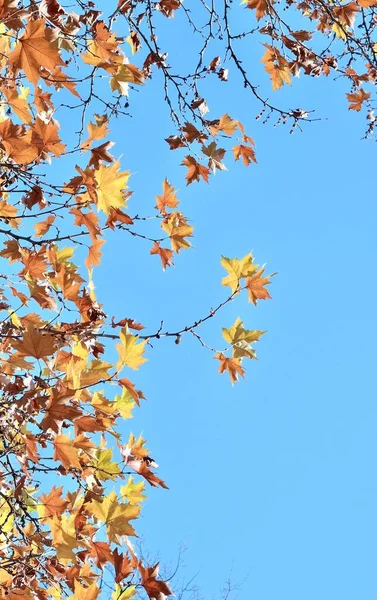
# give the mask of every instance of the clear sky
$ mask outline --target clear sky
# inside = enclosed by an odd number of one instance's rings
[[[120,120],[111,137],[117,142],[113,154],[122,156],[122,166],[132,171],[130,213],[151,213],[165,175],[178,189],[183,211],[195,224],[194,248],[176,258],[176,267],[163,272],[156,257],[149,257],[149,245],[117,233],[108,236],[103,262],[95,275],[98,295],[109,315],[135,318],[155,331],[161,318],[169,328],[184,325],[208,313],[208,309],[226,297],[226,289],[221,287],[220,255],[241,257],[252,250],[258,263],[267,263],[267,272],[278,272],[271,286],[272,301],[252,305],[242,295],[200,330],[206,342],[222,347],[220,327],[229,327],[239,315],[247,327],[269,330],[258,346],[259,361],[248,362],[247,379],[232,388],[227,375],[217,375],[217,362],[187,335],[177,347],[172,340],[156,342],[148,352],[149,362],[131,377],[148,397],[130,425],[135,434],[143,433],[171,491],[151,488],[139,527],[145,536],[146,550],[159,554],[163,564],[175,563],[181,543],[188,547],[179,579],[195,577],[205,599],[219,598],[219,591],[230,574],[234,583],[244,582],[238,596],[241,600],[376,600],[377,488],[375,470],[377,450],[376,363],[376,306],[377,210],[374,189],[376,142],[360,140],[366,127],[362,117],[348,111],[341,81],[299,78],[292,88],[275,93],[276,101],[286,106],[315,108],[317,115],[327,118],[289,136],[289,128],[254,120],[259,108],[230,71],[229,83],[214,82],[208,88],[211,119],[226,111],[243,122],[257,145],[258,164],[247,169],[227,159],[228,173],[217,173],[209,186],[202,183],[186,187],[179,154],[171,152],[163,139],[173,132],[156,83],[133,94],[133,118]],[[258,61],[264,50],[259,42],[252,45],[246,61],[270,87]],[[124,423],[124,436],[128,437],[130,422]]]

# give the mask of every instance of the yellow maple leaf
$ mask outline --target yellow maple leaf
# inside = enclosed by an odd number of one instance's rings
[[[124,171],[119,171],[120,163],[118,160],[114,165],[108,166],[101,165],[95,173],[95,177],[97,184],[98,208],[108,214],[110,213],[111,208],[118,208],[126,206],[124,191],[128,187],[127,182],[131,173]]]
[[[251,344],[258,341],[265,331],[253,330],[248,330],[244,329],[243,323],[240,318],[237,318],[233,326],[227,329],[225,328],[222,329],[223,336],[226,342],[232,345],[233,349],[233,358],[239,358],[243,357],[252,358],[256,358],[255,350],[251,346]]]
[[[229,286],[233,294],[239,286],[241,279],[250,276],[257,271],[258,265],[253,265],[253,258],[251,253],[249,253],[240,260],[233,258],[233,259],[222,256],[221,264],[228,273],[228,275],[222,279],[222,286]]]
[[[122,486],[120,490],[122,498],[124,498],[131,504],[138,504],[142,502],[146,497],[142,492],[144,491],[145,485],[143,481],[135,483],[131,475],[128,480],[126,485]]]
[[[75,560],[76,556],[72,550],[80,545],[76,538],[75,522],[76,514],[68,515],[63,514],[61,518],[56,515],[51,519],[47,520],[51,530],[54,548],[56,549],[57,559],[64,564]]]
[[[124,366],[127,366],[136,371],[146,360],[143,356],[145,349],[146,340],[140,341],[138,336],[131,335],[127,327],[121,330],[120,335],[121,344],[117,344],[117,348],[120,358],[117,364],[118,370]]]
[[[117,543],[120,541],[122,536],[135,535],[135,531],[129,523],[130,520],[137,518],[140,512],[140,507],[135,505],[119,503],[115,491],[111,491],[104,499],[101,503],[95,500],[93,500],[86,505],[95,518],[105,524],[109,541]]]
[[[291,74],[288,62],[275,47],[265,44],[266,51],[261,60],[264,64],[265,70],[269,73],[273,89],[276,90],[280,88],[284,83],[291,84]]]
[[[99,595],[100,591],[98,586],[95,581],[90,585],[88,587],[84,587],[76,578],[74,584],[74,594],[68,598],[71,600],[96,600]]]

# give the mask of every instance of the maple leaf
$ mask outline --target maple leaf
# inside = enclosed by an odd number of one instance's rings
[[[46,122],[39,118],[37,118],[32,128],[32,143],[38,151],[39,156],[44,159],[50,160],[48,154],[49,152],[53,154],[57,157],[65,152],[66,146],[62,144],[58,133],[59,129],[58,123],[52,119]]]
[[[109,544],[105,542],[96,542],[91,539],[90,551],[91,552],[87,555],[96,559],[96,564],[101,570],[107,562],[114,563],[113,553],[111,549]]]
[[[28,164],[34,161],[38,155],[38,150],[31,142],[31,138],[32,134],[30,129],[27,131],[23,125],[15,125],[9,118],[4,121],[0,122],[0,136],[1,144],[5,151],[8,157],[18,164]]]
[[[138,504],[144,501],[146,497],[142,492],[144,491],[145,485],[143,481],[135,483],[131,475],[128,480],[126,485],[122,486],[120,490],[122,498],[126,499],[130,504]]]
[[[38,359],[45,358],[53,354],[56,349],[56,342],[54,338],[51,334],[46,333],[30,324],[28,324],[21,340],[13,342],[13,346],[21,356],[29,356]]]
[[[4,242],[4,249],[0,252],[0,256],[7,259],[11,263],[16,262],[21,260],[22,256],[20,252],[20,247],[19,243],[15,240],[9,240]]]
[[[245,372],[241,364],[241,358],[228,358],[222,353],[217,353],[214,358],[220,360],[219,372],[220,374],[227,371],[230,377],[232,385],[238,380],[238,375],[242,375],[240,376],[244,378]]]
[[[222,162],[226,151],[221,148],[217,148],[216,142],[212,141],[208,146],[202,146],[202,153],[209,157],[208,167],[216,174],[216,169],[223,170],[227,170],[225,166]]]
[[[244,3],[248,3],[247,4],[246,8],[251,9],[255,9],[256,11],[256,18],[258,21],[262,18],[269,12],[270,6],[269,1],[267,0],[244,0],[243,4]]]
[[[129,464],[138,474],[144,477],[151,486],[158,487],[162,487],[168,490],[168,487],[164,481],[155,475],[155,474],[149,467],[147,461],[131,461]]]
[[[143,74],[135,65],[129,64],[122,64],[117,71],[113,76],[110,81],[110,86],[113,91],[118,91],[120,94],[125,96],[128,95],[128,83],[142,85],[145,79]]]
[[[188,143],[191,143],[196,140],[200,143],[202,143],[209,138],[208,137],[208,136],[202,132],[197,129],[192,123],[186,122],[182,129],[181,129]]]
[[[152,255],[156,255],[160,256],[161,261],[163,270],[165,270],[167,266],[173,266],[173,262],[172,260],[173,256],[174,256],[172,251],[170,249],[161,247],[160,243],[158,242],[154,242],[154,244],[150,251],[151,256]]]
[[[4,200],[0,200],[0,218],[10,219],[15,217],[16,216],[18,212],[16,207],[8,203]]]
[[[74,584],[74,594],[68,598],[71,600],[96,600],[100,593],[100,589],[96,582],[91,583],[90,585],[86,587],[82,585],[79,581],[75,579]]]
[[[101,248],[106,241],[102,239],[95,239],[92,244],[89,248],[89,252],[88,256],[85,261],[85,264],[89,270],[93,266],[100,264],[102,255]]]
[[[57,66],[64,66],[65,64],[60,58],[58,50],[51,42],[51,31],[46,28],[44,19],[29,21],[25,32],[18,42],[14,50],[9,56],[8,60],[16,73],[22,68],[28,80],[36,86],[40,77],[40,68],[43,67],[49,70],[53,70]]]
[[[40,504],[38,504],[37,509],[38,513],[41,518],[50,517],[57,515],[61,515],[66,509],[68,505],[68,501],[63,499],[62,496],[63,487],[57,488],[55,485],[48,494],[43,494],[40,498]]]
[[[102,143],[101,145],[91,149],[91,158],[89,162],[89,166],[94,166],[95,169],[98,169],[101,162],[105,162],[110,163],[114,162],[114,157],[107,151],[114,146],[114,142],[109,142]]]
[[[110,213],[111,208],[118,208],[126,206],[125,201],[124,190],[128,188],[127,183],[130,175],[127,171],[121,172],[119,170],[120,164],[118,160],[114,165],[108,166],[101,165],[95,173],[95,179],[97,183],[98,208],[108,214]]]
[[[119,65],[123,62],[123,57],[120,52],[119,45],[114,34],[110,32],[108,28],[103,21],[98,21],[95,25],[95,30],[93,39],[89,39],[87,47],[88,51],[89,52],[82,54],[83,61],[88,64],[106,69]]]
[[[130,525],[129,521],[137,518],[140,512],[140,506],[127,503],[119,503],[116,494],[113,490],[105,497],[101,503],[94,499],[86,505],[96,519],[105,524],[108,538],[110,542],[120,543],[122,536],[131,536],[135,535],[134,528]]]
[[[354,93],[352,93],[346,94],[348,100],[350,104],[349,106],[349,110],[351,110],[360,111],[364,102],[364,101],[369,100],[371,94],[366,92],[361,88],[361,89]]]
[[[188,170],[186,176],[187,186],[195,181],[199,182],[201,177],[207,184],[210,172],[208,167],[204,166],[197,162],[195,158],[189,155],[187,155],[181,164],[189,169]]]
[[[279,89],[284,83],[291,84],[291,74],[288,61],[285,59],[275,47],[265,44],[266,51],[261,60],[264,64],[265,70],[269,73],[272,84],[272,88],[275,90]]]
[[[243,144],[239,144],[241,145],[234,146],[232,149],[234,156],[235,161],[238,161],[242,157],[243,162],[245,166],[249,166],[251,162],[257,163],[255,152],[252,146],[247,146]]]
[[[157,578],[159,574],[159,563],[153,566],[144,568],[141,562],[139,564],[139,571],[141,575],[141,584],[144,588],[148,595],[151,600],[164,600],[168,596],[173,595],[173,593],[166,581],[158,580]]]
[[[238,261],[237,257],[233,259],[222,256],[221,264],[228,273],[228,275],[222,279],[222,286],[230,286],[232,293],[235,293],[239,286],[241,279],[253,275],[257,271],[258,267],[257,265],[253,264],[253,258],[251,252]]]
[[[162,229],[169,235],[171,244],[172,250],[179,253],[181,249],[188,249],[191,245],[189,241],[184,238],[192,237],[193,227],[188,225],[186,218],[178,211],[170,214],[164,219],[161,225]]]
[[[41,222],[34,225],[36,238],[37,237],[42,237],[47,233],[51,226],[54,222],[57,216],[53,215],[49,215],[45,220]]]
[[[8,104],[16,115],[26,124],[30,124],[32,121],[32,115],[30,111],[30,108],[24,96],[18,94],[16,88],[10,89],[5,88],[4,93]]]
[[[157,203],[156,207],[162,215],[166,216],[166,207],[175,208],[179,205],[179,201],[176,196],[176,191],[174,187],[173,188],[168,181],[166,177],[162,185],[163,190],[163,194],[156,196]]]
[[[114,563],[114,567],[116,575],[115,581],[118,583],[122,581],[132,573],[135,565],[135,560],[130,560],[127,555],[118,552],[116,548],[113,554]]]
[[[249,301],[254,303],[254,305],[257,305],[257,300],[271,299],[269,292],[264,286],[270,284],[270,279],[271,275],[267,277],[263,277],[264,272],[264,268],[261,268],[251,276],[247,277],[246,282],[246,287],[248,291],[248,297]]]
[[[87,127],[89,135],[89,138],[82,143],[81,146],[82,148],[88,150],[91,146],[93,141],[102,139],[107,136],[109,132],[108,125],[108,119],[106,115],[101,117],[98,115],[94,115],[95,119],[95,123],[90,122]]]
[[[174,135],[172,135],[167,138],[165,138],[165,141],[169,144],[170,150],[174,150],[185,146],[184,140],[180,136]]]
[[[252,359],[257,357],[255,351],[250,345],[258,341],[265,332],[256,330],[244,330],[243,323],[240,318],[237,318],[233,326],[227,329],[225,328],[222,329],[223,336],[226,342],[231,344],[233,348],[233,357],[236,358],[246,357]]]
[[[68,470],[72,467],[77,468],[81,470],[81,466],[78,454],[78,451],[75,445],[75,441],[70,439],[69,437],[63,434],[59,434],[54,439],[54,449],[55,447],[54,459],[60,461],[64,467]]]
[[[117,365],[117,369],[127,366],[136,371],[146,360],[143,355],[145,351],[146,340],[140,341],[138,336],[135,336],[129,333],[128,327],[122,329],[119,335],[121,343],[116,345],[120,357]]]
[[[54,515],[51,519],[47,520],[51,530],[53,544],[56,551],[56,555],[59,561],[65,564],[70,561],[77,559],[73,549],[80,546],[80,542],[77,540],[75,526],[76,514],[68,515],[63,514],[61,517]]]

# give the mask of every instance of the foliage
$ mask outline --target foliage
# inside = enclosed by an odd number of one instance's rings
[[[148,242],[151,255],[159,257],[163,270],[172,267],[177,254],[191,247],[194,228],[182,211],[176,189],[163,172],[161,191],[156,190],[154,222],[159,230],[153,238],[142,229],[148,217],[127,213],[130,174],[123,162],[112,155],[111,124],[128,116],[135,88],[146,94],[150,78],[158,79],[175,129],[165,140],[185,170],[187,185],[209,181],[217,171],[226,171],[224,160],[229,154],[247,167],[256,162],[255,144],[240,121],[225,113],[209,121],[207,104],[199,88],[208,79],[216,77],[225,85],[232,67],[262,107],[262,113],[278,115],[278,122],[292,121],[292,129],[311,119],[307,110],[279,108],[260,95],[258,85],[252,83],[235,46],[256,34],[268,39],[261,60],[275,90],[289,83],[300,71],[315,76],[337,73],[352,83],[347,97],[352,110],[368,109],[368,134],[372,133],[374,121],[370,94],[361,87],[377,80],[374,34],[377,18],[374,0],[361,0],[357,3],[289,0],[287,17],[280,3],[269,0],[246,0],[247,17],[256,28],[236,33],[231,31],[232,10],[245,10],[223,0],[220,11],[202,1],[194,12],[179,0],[121,0],[115,7],[77,0],[66,5],[55,0],[23,2],[0,0],[0,58],[2,103],[0,116],[1,188],[0,209],[3,269],[1,338],[0,407],[0,597],[35,599],[69,597],[79,600],[94,600],[111,588],[113,600],[126,600],[142,595],[161,600],[172,593],[168,582],[159,577],[159,565],[147,565],[135,552],[131,542],[145,496],[145,485],[166,488],[143,438],[130,433],[128,441],[122,440],[117,428],[120,420],[129,418],[145,396],[128,377],[146,362],[151,341],[192,334],[202,347],[212,352],[220,373],[227,372],[232,384],[245,375],[245,361],[256,358],[254,345],[265,332],[246,329],[240,318],[222,331],[227,347],[221,351],[207,345],[197,330],[242,292],[253,304],[269,298],[270,279],[249,253],[241,258],[220,258],[225,271],[222,284],[229,295],[206,315],[174,331],[149,331],[128,314],[119,321],[109,319],[95,292],[92,270],[100,264],[105,232],[116,231]],[[201,42],[193,54],[195,68],[189,73],[176,73],[159,42],[158,28],[175,16],[180,28],[186,24]],[[71,113],[77,115],[81,125],[74,141],[60,131],[58,119],[67,122]],[[55,164],[74,157],[76,168],[65,181]],[[301,30],[292,29],[286,20],[293,10],[294,21],[305,22]],[[85,266],[74,264],[75,251],[85,250]],[[210,56],[213,46],[222,51]],[[117,360],[107,360],[113,350]]]

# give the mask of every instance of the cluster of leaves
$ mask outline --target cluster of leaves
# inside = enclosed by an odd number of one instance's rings
[[[114,15],[106,23],[92,3],[77,2],[77,13],[53,0],[27,3],[7,0],[0,2],[0,81],[2,101],[0,114],[1,194],[0,202],[2,274],[0,340],[0,598],[40,599],[69,597],[75,600],[95,600],[102,594],[118,600],[146,597],[162,600],[172,593],[168,583],[159,577],[159,564],[150,565],[137,555],[130,540],[136,533],[133,522],[139,517],[146,484],[166,488],[143,438],[130,433],[128,441],[121,440],[119,421],[130,418],[144,397],[129,378],[129,373],[143,365],[149,340],[173,336],[176,341],[189,332],[208,348],[196,330],[245,287],[252,302],[270,297],[265,287],[269,282],[250,254],[241,260],[223,258],[222,263],[228,273],[222,284],[231,288],[228,297],[203,317],[173,333],[161,329],[144,335],[144,326],[131,318],[109,319],[94,292],[93,268],[100,264],[105,233],[116,229],[149,242],[151,254],[159,256],[164,269],[173,265],[173,256],[190,247],[193,228],[180,210],[176,190],[166,178],[156,201],[154,220],[162,234],[153,239],[138,229],[147,217],[127,214],[129,173],[111,153],[110,120],[125,114],[129,87],[144,84],[160,60],[150,52],[140,67],[130,63],[122,44],[130,44],[134,53],[140,44],[133,28],[126,39],[116,37],[111,28]],[[223,159],[226,150],[217,146],[217,138],[239,138],[233,145],[234,158],[248,165],[255,160],[254,145],[241,123],[225,114],[217,120],[179,125],[178,135],[166,138],[171,148],[194,148],[198,144],[207,164],[202,164],[193,149],[183,158],[188,185],[224,168]],[[231,355],[213,350],[220,372],[227,371],[233,384],[244,373],[241,360],[255,358],[254,344],[264,332],[245,330],[239,318],[233,327],[222,330]],[[64,140],[57,118],[59,112],[77,113],[80,126],[73,144],[71,132]],[[76,169],[69,180],[61,181],[54,163],[77,155]],[[162,2],[153,9],[171,17],[171,2]],[[113,362],[106,360],[108,347],[114,345],[119,358]],[[74,256],[85,251],[85,268],[74,263]],[[123,2],[116,12],[128,10]],[[89,135],[83,140],[85,125]],[[103,89],[105,78],[108,96]]]

